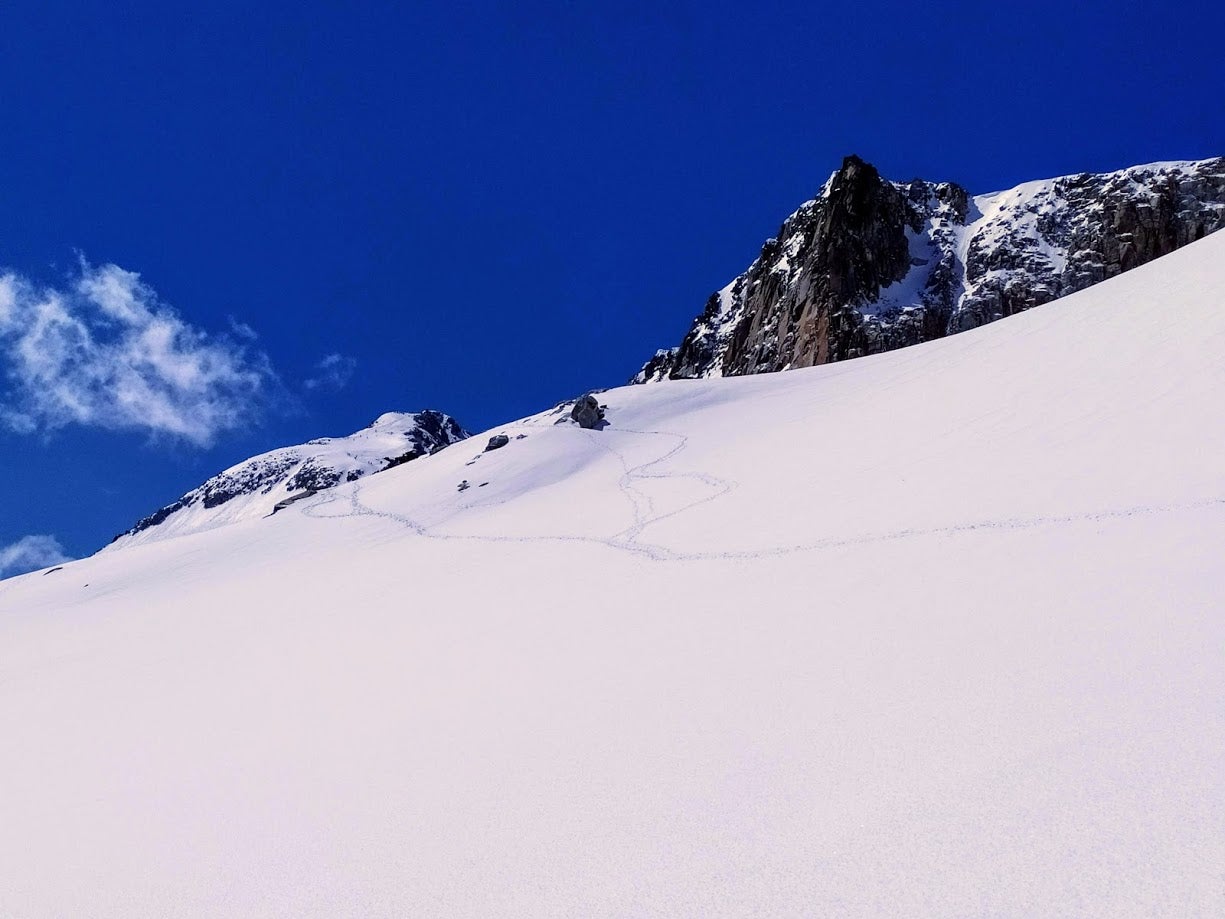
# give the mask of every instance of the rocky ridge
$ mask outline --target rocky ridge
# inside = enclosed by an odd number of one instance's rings
[[[244,461],[212,477],[174,502],[137,522],[132,528],[116,537],[111,546],[122,546],[194,532],[252,517],[267,516],[294,497],[300,497],[391,468],[438,451],[470,436],[453,418],[441,412],[428,410],[415,413],[384,413],[369,426],[346,437],[314,439],[305,444],[276,449]]]
[[[849,156],[815,199],[805,202],[783,224],[749,269],[711,297],[678,348],[656,352],[633,381],[741,375],[816,365],[899,348],[973,328],[1067,295],[1157,258],[1225,226],[1225,157],[1193,162],[1156,163],[1104,174],[1083,174],[1023,184],[1007,191],[974,197],[953,182],[892,182],[859,157]]]

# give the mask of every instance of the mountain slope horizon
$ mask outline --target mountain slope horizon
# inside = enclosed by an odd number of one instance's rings
[[[664,382],[605,391],[607,428],[581,431],[558,408],[489,430],[508,444],[482,454],[482,437],[304,498],[273,516],[124,548],[0,583],[0,725],[11,753],[1,760],[0,913],[18,915],[511,916],[736,915],[1215,915],[1225,905],[1217,867],[1225,861],[1225,798],[1220,785],[1225,729],[1219,710],[1225,438],[1225,233],[1213,235],[1039,309],[913,347],[791,372]]]
[[[821,364],[905,347],[969,329],[1059,298],[1162,256],[1225,226],[1225,158],[1153,163],[1096,175],[1085,173],[1025,183],[1009,190],[972,197],[955,182],[891,182],[854,154],[827,181],[820,195],[794,211],[749,270],[712,296],[680,347],[656,353],[632,382],[747,374]],[[347,478],[382,471],[396,464],[397,442],[352,444],[321,438],[299,447],[274,450],[235,465],[148,516],[114,538],[118,546],[178,535],[273,512],[278,502],[328,488]],[[442,413],[426,412],[407,422],[417,441],[414,457],[443,448],[460,437],[437,430]],[[359,432],[351,437],[368,440],[376,434]]]
[[[386,412],[369,426],[345,437],[318,437],[304,444],[270,450],[232,466],[144,518],[112,540],[111,547],[120,548],[156,539],[184,535],[247,519],[269,516],[288,504],[344,482],[386,470],[436,452],[470,436],[452,417],[432,409],[414,413]]]

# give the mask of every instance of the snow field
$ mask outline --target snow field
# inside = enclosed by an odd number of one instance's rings
[[[315,496],[272,517],[121,550],[0,583],[0,916],[187,916],[1218,916],[1225,910],[1225,707],[1221,703],[1225,532],[1225,233],[1072,297],[953,338],[875,357],[777,375],[632,387],[603,394],[611,427],[587,433],[544,414],[492,430],[426,459]],[[470,462],[493,432],[511,435],[509,446]]]

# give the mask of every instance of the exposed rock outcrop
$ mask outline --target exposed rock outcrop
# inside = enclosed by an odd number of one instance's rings
[[[981,325],[1087,287],[1195,241],[1225,225],[1225,157],[1197,162],[1154,164],[1101,175],[1081,175],[1029,183],[1005,192],[971,198],[960,185],[916,180],[905,183],[887,181],[871,165],[852,155],[830,179],[819,196],[792,213],[747,271],[711,297],[678,348],[658,352],[639,372],[635,381],[748,374],[821,364],[910,345]]]
[[[600,405],[597,398],[593,395],[588,393],[578,399],[571,410],[570,417],[583,428],[588,429],[597,428],[604,419],[604,410]]]

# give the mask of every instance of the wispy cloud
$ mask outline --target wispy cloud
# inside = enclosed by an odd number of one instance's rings
[[[55,537],[48,535],[27,535],[13,543],[0,548],[0,579],[59,564],[70,560]]]
[[[310,390],[319,389],[323,390],[338,391],[346,386],[354,374],[357,364],[356,359],[336,353],[332,353],[327,355],[314,366],[315,374],[304,381],[303,385]]]
[[[187,323],[133,273],[111,264],[95,267],[83,262],[76,276],[62,289],[40,288],[14,273],[0,274],[0,368],[8,385],[0,390],[0,424],[22,433],[51,431],[74,424],[171,436],[208,447],[220,433],[246,424],[281,387],[266,357],[228,336],[211,336]],[[236,331],[245,338],[254,331],[240,325]]]
[[[231,331],[238,337],[250,341],[254,341],[258,339],[259,335],[249,324],[240,321],[231,315],[227,317]]]

